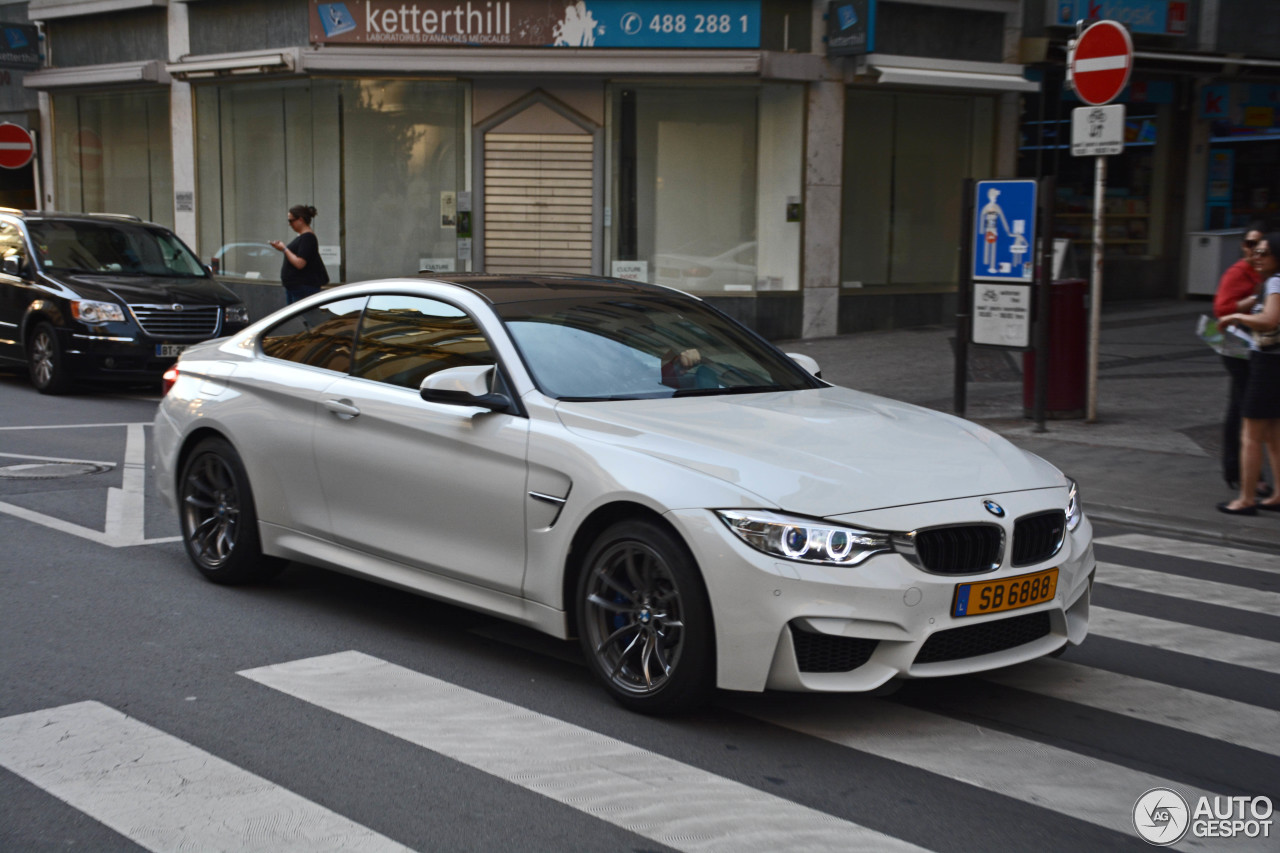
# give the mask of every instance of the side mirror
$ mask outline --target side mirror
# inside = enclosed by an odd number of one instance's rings
[[[511,399],[506,395],[491,390],[496,367],[478,365],[449,368],[431,374],[424,379],[420,386],[420,395],[424,401],[452,405],[481,408],[497,412],[509,412],[514,408]]]
[[[810,356],[798,353],[786,353],[787,356],[812,375],[821,379],[821,370],[817,361]]]
[[[17,256],[6,256],[0,263],[0,270],[5,274],[13,276],[21,276],[22,272],[22,264],[21,259]]]

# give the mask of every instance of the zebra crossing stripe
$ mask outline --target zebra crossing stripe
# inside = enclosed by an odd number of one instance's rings
[[[1132,836],[1132,806],[1136,798],[1153,787],[1173,787],[1190,800],[1209,793],[1115,764],[967,722],[881,700],[859,699],[844,703],[814,703],[791,697],[749,696],[735,703],[744,713],[785,728],[978,787],[1025,803]]]
[[[901,851],[922,849],[903,841],[563,721],[357,652],[351,651],[239,672],[249,679],[433,751],[676,850],[736,853],[798,849],[809,851]]]
[[[984,680],[1005,686],[1177,729],[1280,757],[1280,712],[1195,691],[1059,660],[1043,659],[1015,667],[984,674]]]
[[[349,851],[360,853],[408,853],[409,849],[302,797],[100,703],[88,701],[0,719],[0,765],[145,848],[158,853],[172,851],[258,849],[284,852]]]
[[[1154,649],[1176,652],[1219,662],[1280,674],[1280,643],[1253,638],[1231,633],[1101,607],[1093,606],[1090,612],[1090,634],[1140,644]]]
[[[1228,566],[1280,573],[1280,556],[1261,552],[1208,544],[1188,542],[1142,534],[1124,534],[1094,539],[1094,545],[1106,545],[1157,554],[1207,562]]]
[[[1189,602],[1211,604],[1268,615],[1280,614],[1280,593],[1266,591],[1181,576],[1158,571],[1136,568],[1114,563],[1098,562],[1097,583],[1183,599]]]

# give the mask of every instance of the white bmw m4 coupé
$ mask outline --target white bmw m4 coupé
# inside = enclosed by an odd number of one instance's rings
[[[976,673],[1051,654],[1086,637],[1094,567],[1091,532],[1073,482],[1048,463],[981,427],[948,415],[826,384],[806,356],[790,357],[694,296],[647,284],[591,277],[452,274],[367,282],[328,290],[273,314],[233,336],[189,348],[170,372],[154,429],[154,471],[159,490],[177,511],[186,550],[197,568],[214,582],[241,583],[268,578],[290,560],[343,571],[513,620],[561,638],[578,637],[590,668],[615,699],[635,710],[661,714],[695,707],[715,690],[870,691],[897,679]]]

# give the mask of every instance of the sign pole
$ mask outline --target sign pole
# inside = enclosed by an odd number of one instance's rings
[[[1035,383],[1033,391],[1033,414],[1036,434],[1047,432],[1045,424],[1049,378],[1049,361],[1051,301],[1051,285],[1054,273],[1054,251],[1053,242],[1054,224],[1053,213],[1056,182],[1054,176],[1040,178],[1039,192],[1041,256],[1039,263],[1038,301],[1036,305],[1035,338]]]
[[[1090,295],[1090,326],[1088,359],[1086,423],[1095,423],[1097,419],[1097,395],[1101,301],[1103,270],[1103,213],[1106,179],[1106,156],[1095,157],[1095,174],[1092,253],[1092,269]]]
[[[32,165],[33,173],[33,187],[35,194],[35,209],[42,212],[44,208],[43,202],[42,181],[41,177],[42,159],[40,155],[39,142],[39,138],[37,132],[33,130],[29,132],[32,139],[33,151],[33,161]]]
[[[967,346],[971,331],[971,305],[973,294],[972,267],[973,248],[971,239],[961,240],[959,290],[957,303],[954,390],[954,413],[961,417],[965,416],[967,401]],[[962,234],[971,236],[974,222],[974,179],[967,178],[963,180],[962,196],[964,200]]]

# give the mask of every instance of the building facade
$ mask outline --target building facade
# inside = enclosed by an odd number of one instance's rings
[[[773,339],[942,322],[956,310],[964,179],[1058,174],[1061,236],[1073,237],[1074,175],[1083,172],[1052,140],[1068,104],[1060,82],[1069,3],[1034,0],[462,0],[32,0],[12,6],[42,27],[45,65],[21,81],[37,97],[44,206],[131,213],[171,226],[256,306],[277,301],[280,257],[267,242],[290,237],[284,212],[295,203],[317,207],[316,230],[331,280],[350,281],[436,270],[551,270],[637,277],[695,292]],[[1217,142],[1211,119],[1198,117],[1190,99],[1237,85],[1233,69],[1202,63],[1238,30],[1219,3],[1127,3],[1187,15],[1186,33],[1151,35],[1151,71],[1136,75],[1131,113],[1140,129],[1113,171],[1128,193],[1108,198],[1111,263],[1127,265],[1118,296],[1175,295],[1193,210],[1228,225],[1245,213],[1192,191],[1231,148],[1234,192],[1246,202],[1280,200],[1244,189],[1266,166],[1240,139]],[[1181,154],[1175,140],[1203,131],[1205,151]],[[1245,110],[1270,90],[1241,90]],[[1249,54],[1265,63],[1264,39]]]

